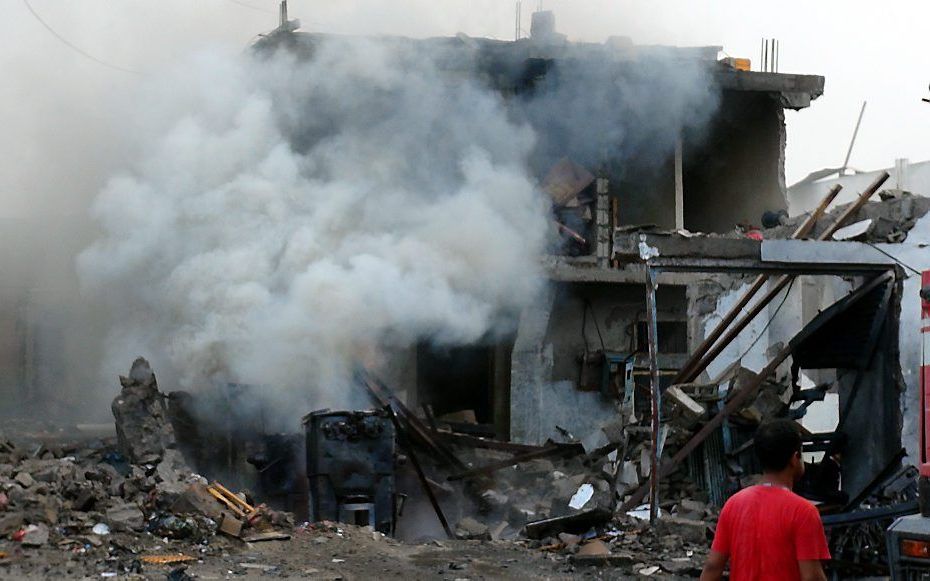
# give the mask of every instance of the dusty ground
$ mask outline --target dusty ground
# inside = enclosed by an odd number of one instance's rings
[[[631,566],[607,567],[575,566],[569,557],[527,548],[517,542],[464,541],[435,541],[420,545],[405,544],[365,529],[340,525],[332,527],[298,529],[290,541],[274,541],[249,544],[217,536],[197,551],[188,543],[165,541],[149,535],[109,535],[100,547],[47,547],[30,549],[9,541],[0,542],[0,550],[9,554],[0,567],[0,579],[98,579],[110,577],[145,579],[185,579],[176,565],[142,564],[141,556],[180,553],[198,558],[187,563],[185,573],[196,579],[253,579],[286,578],[359,580],[381,578],[434,579],[460,580],[469,579],[569,579],[578,578],[621,579],[635,577]]]

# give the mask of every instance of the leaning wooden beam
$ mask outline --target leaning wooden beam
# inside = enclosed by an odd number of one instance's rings
[[[785,289],[795,277],[795,275],[781,275],[766,294],[755,303],[752,307],[719,341],[713,348],[702,357],[698,363],[691,367],[686,375],[676,379],[673,383],[686,383],[694,380],[739,334],[781,291]],[[889,177],[888,172],[883,172],[825,231],[818,236],[817,240],[827,240],[861,209],[864,204],[878,191],[881,186]]]
[[[709,350],[747,305],[752,298],[762,289],[769,278],[770,274],[759,274],[750,287],[731,308],[697,348],[682,367],[672,384],[687,382],[683,378],[692,376],[691,371],[698,365]],[[802,239],[808,236],[822,216],[841,190],[842,186],[838,184],[833,186],[810,215],[795,231],[791,236],[792,239]]]
[[[513,466],[518,464],[536,459],[562,455],[568,457],[582,454],[584,450],[583,446],[579,444],[554,444],[535,451],[517,455],[516,456],[449,476],[446,480],[455,481],[478,476],[488,475],[499,470]]]
[[[364,370],[359,370],[356,375],[376,401],[383,407],[388,406],[397,413],[398,419],[402,421],[403,427],[412,432],[435,456],[446,464],[458,469],[465,469],[465,464],[460,460],[444,445],[432,437],[433,432],[422,422],[393,394],[389,388],[378,381],[369,373]]]
[[[724,419],[731,414],[740,410],[748,398],[756,393],[765,380],[789,357],[794,346],[788,343],[758,375],[732,395],[722,410],[709,421],[672,457],[668,463],[662,465],[660,477],[666,477],[670,475],[677,469],[678,465],[690,455],[708,436],[722,424]],[[649,491],[648,485],[644,484],[639,487],[621,507],[620,511],[625,512],[640,504]]]
[[[661,477],[669,476],[709,435],[721,425],[726,417],[742,409],[750,398],[754,396],[764,382],[792,353],[799,341],[797,334],[769,363],[768,365],[742,387],[730,394],[726,403],[722,409],[696,433],[692,437],[668,462],[662,466]],[[648,492],[648,484],[642,484],[623,505],[620,510],[625,512],[638,505]],[[880,275],[865,283],[851,293],[862,295],[873,290],[876,286],[889,280],[889,275]],[[804,328],[798,334],[804,333]]]
[[[411,462],[417,475],[418,479],[432,506],[436,515],[448,538],[452,539],[456,538],[441,508],[429,482],[419,462],[412,445],[411,446],[409,435],[402,428],[395,411],[390,405],[386,405],[385,408],[391,419],[397,433],[398,439]]]

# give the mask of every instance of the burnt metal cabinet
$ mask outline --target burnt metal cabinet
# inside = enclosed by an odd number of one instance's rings
[[[306,459],[310,498],[310,516],[315,521],[328,520],[363,526],[368,525],[385,534],[393,534],[395,517],[395,436],[393,423],[385,411],[323,411],[311,412],[303,421],[306,437]]]

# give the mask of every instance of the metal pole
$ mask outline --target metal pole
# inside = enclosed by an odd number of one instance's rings
[[[515,41],[520,40],[521,32],[522,1],[518,1],[516,4],[515,27]]]
[[[868,101],[864,101],[861,108],[850,143],[845,159],[842,166],[841,172],[845,175],[853,149],[864,114],[865,109]]]
[[[650,464],[650,523],[655,524],[658,514],[659,455],[658,441],[660,429],[661,413],[661,398],[659,381],[657,335],[656,277],[655,272],[647,263],[647,281],[646,296],[648,320],[648,343],[651,384],[651,428],[652,434]]]
[[[674,163],[675,193],[675,224],[676,230],[681,230],[685,229],[684,218],[683,178],[683,140],[680,132],[675,144]]]

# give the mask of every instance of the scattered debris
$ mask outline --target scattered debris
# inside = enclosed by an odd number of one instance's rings
[[[149,564],[158,564],[162,565],[180,563],[184,562],[195,561],[195,557],[190,556],[179,553],[175,554],[159,555],[146,555],[141,557],[142,562]]]

